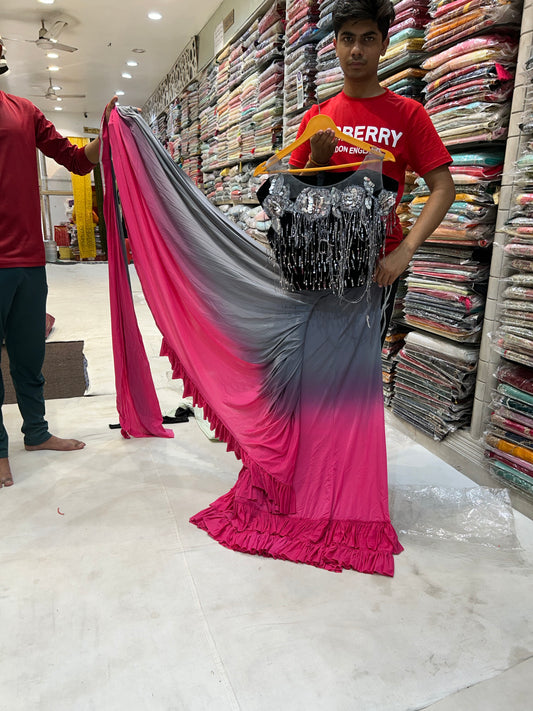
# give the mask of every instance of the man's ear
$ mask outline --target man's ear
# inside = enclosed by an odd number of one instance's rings
[[[381,53],[380,51],[380,56],[384,56],[386,52],[389,45],[390,39],[387,35],[387,37],[383,43]]]

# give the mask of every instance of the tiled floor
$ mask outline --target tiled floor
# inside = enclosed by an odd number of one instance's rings
[[[57,318],[53,340],[84,339],[91,383],[89,397],[47,402],[47,415],[54,434],[84,438],[88,446],[81,453],[24,452],[19,432],[20,420],[16,406],[4,406],[4,416],[11,438],[11,464],[17,485],[0,493],[0,711],[316,711],[404,711],[423,708],[438,711],[518,711],[531,708],[531,679],[533,675],[532,579],[533,561],[533,522],[515,513],[516,532],[522,551],[406,534],[400,536],[406,549],[396,560],[396,575],[392,579],[349,572],[335,574],[305,566],[227,551],[189,523],[187,518],[231,487],[240,466],[222,444],[209,441],[193,421],[173,426],[175,439],[125,440],[107,424],[116,422],[106,269],[104,265],[49,265],[49,311]],[[407,512],[402,486],[441,486],[452,494],[473,486],[472,482],[389,426],[388,449],[396,525]],[[168,364],[157,356],[160,340],[133,275],[136,305],[163,411],[175,408],[180,396],[178,383],[168,378]]]

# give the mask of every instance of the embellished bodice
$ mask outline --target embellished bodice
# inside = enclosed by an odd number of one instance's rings
[[[347,288],[359,286],[369,287],[377,261],[384,247],[388,219],[394,214],[397,183],[374,171],[360,169],[349,174],[335,173],[322,173],[306,176],[282,173],[268,179],[258,192],[258,198],[271,220],[271,227],[268,235],[274,258],[280,268],[283,286],[290,290],[309,290],[330,289],[340,297]]]

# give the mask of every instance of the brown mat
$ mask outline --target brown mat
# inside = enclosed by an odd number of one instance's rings
[[[46,342],[45,358],[43,369],[43,374],[45,378],[44,393],[45,400],[84,396],[86,385],[83,352],[84,341],[68,341],[66,342]],[[5,391],[4,404],[11,404],[16,402],[16,397],[9,371],[9,360],[5,347],[3,345],[1,355],[1,369]]]

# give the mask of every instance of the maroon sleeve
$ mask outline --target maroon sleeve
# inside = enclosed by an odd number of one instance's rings
[[[73,145],[70,141],[59,134],[52,123],[47,119],[37,107],[35,107],[34,120],[36,145],[46,156],[51,158],[71,172],[80,175],[84,175],[89,173],[94,168],[94,164],[88,159],[83,148]]]
[[[451,164],[452,159],[436,130],[429,116],[423,107],[418,103],[412,117],[412,122],[408,132],[408,162],[411,168],[421,176],[438,167]]]

